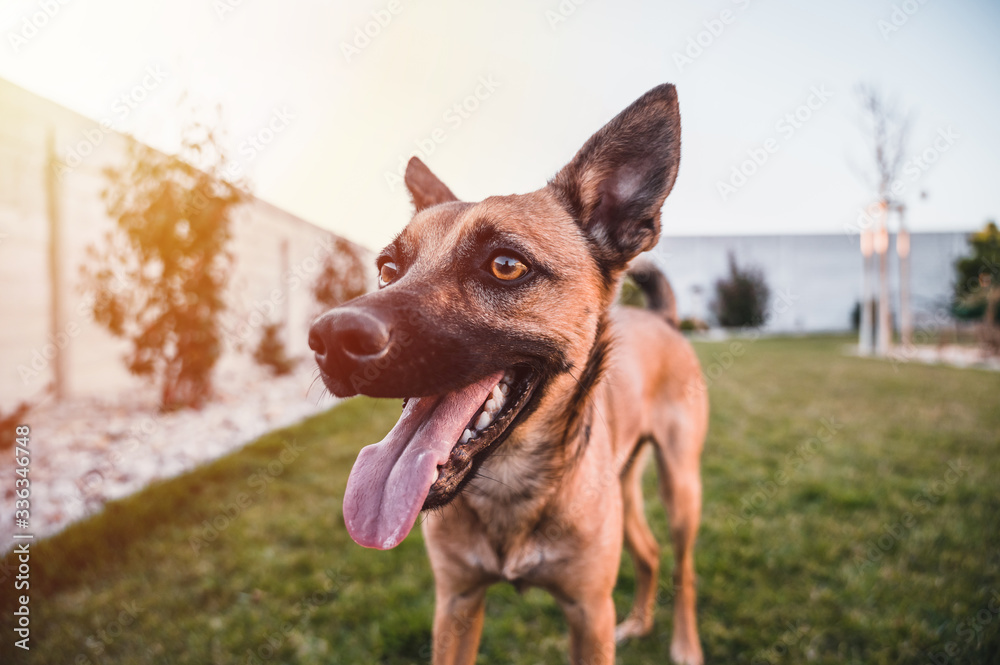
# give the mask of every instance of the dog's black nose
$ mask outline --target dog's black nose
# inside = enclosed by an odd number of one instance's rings
[[[326,354],[326,348],[324,340],[315,323],[309,330],[308,341],[309,348],[318,356],[322,356]]]
[[[308,340],[310,348],[315,352],[317,363],[327,374],[333,374],[343,360],[353,361],[352,364],[376,359],[387,351],[390,341],[390,327],[376,316],[362,309],[349,307],[341,307],[328,312],[315,321],[311,327]]]

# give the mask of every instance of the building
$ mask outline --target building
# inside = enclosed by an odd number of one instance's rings
[[[740,266],[753,265],[762,269],[772,293],[769,319],[765,329],[777,333],[801,333],[846,331],[850,329],[852,311],[862,298],[862,260],[858,234],[790,235],[664,237],[653,252],[656,261],[672,281],[681,317],[693,316],[708,321],[713,320],[710,308],[716,281],[728,274],[728,256],[731,251]],[[912,233],[910,247],[912,307],[915,327],[940,327],[941,314],[947,311],[954,278],[954,260],[968,252],[965,232]],[[889,271],[894,315],[898,310],[898,262],[894,237],[889,249]]]

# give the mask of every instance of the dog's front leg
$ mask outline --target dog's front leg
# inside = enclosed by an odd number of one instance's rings
[[[457,591],[445,582],[436,586],[436,604],[433,631],[433,665],[470,665],[475,662],[483,626],[486,586],[481,586],[465,591]]]
[[[614,603],[611,594],[598,597],[560,601],[570,627],[570,641],[571,661],[572,665],[613,665],[615,657],[614,633],[616,620]]]

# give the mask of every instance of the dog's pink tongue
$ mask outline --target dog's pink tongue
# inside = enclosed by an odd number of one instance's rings
[[[397,423],[381,442],[365,447],[359,454],[348,480],[343,505],[345,523],[352,538],[362,546],[380,549],[392,549],[410,532],[431,487],[436,479],[438,465],[445,463],[468,423],[486,400],[493,388],[504,375],[500,372],[457,391],[439,396],[410,399]]]

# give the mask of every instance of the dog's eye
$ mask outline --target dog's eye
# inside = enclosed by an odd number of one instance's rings
[[[506,281],[513,281],[525,275],[528,271],[527,265],[519,259],[513,256],[503,253],[493,256],[489,266],[490,271],[496,278]]]
[[[396,278],[398,271],[396,264],[392,262],[386,262],[380,267],[379,276],[379,286],[382,287],[386,286]]]

